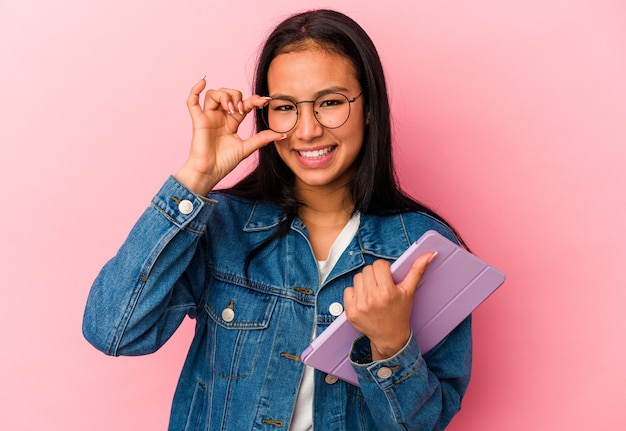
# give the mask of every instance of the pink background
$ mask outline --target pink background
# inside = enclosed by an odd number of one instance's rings
[[[3,0],[0,4],[0,162],[2,214],[0,252],[2,299],[0,303],[0,430],[158,430],[166,427],[171,397],[193,328],[190,320],[160,352],[143,358],[108,358],[85,343],[80,330],[84,302],[96,272],[113,253],[167,175],[178,169],[186,155],[191,130],[184,103],[189,88],[206,72],[209,85],[248,89],[258,44],[280,17],[309,7],[332,6],[356,18],[371,35],[379,49],[388,73],[398,141],[398,167],[406,188],[454,222],[476,253],[508,273],[508,282],[475,313],[475,363],[473,379],[461,412],[454,420],[450,430],[479,431],[625,429],[626,286],[624,282],[626,186],[626,7],[623,0],[398,1],[274,1],[54,0]]]

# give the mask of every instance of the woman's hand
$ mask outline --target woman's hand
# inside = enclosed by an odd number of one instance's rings
[[[243,160],[255,151],[273,141],[282,139],[286,136],[269,130],[260,132],[245,140],[241,139],[237,134],[238,128],[246,115],[258,107],[263,107],[268,100],[256,94],[244,100],[240,91],[230,89],[206,90],[203,107],[200,103],[200,96],[206,85],[204,77],[192,88],[187,100],[187,105],[192,121],[193,130],[191,148],[187,161],[175,176],[194,192],[201,195],[205,195]]]
[[[373,360],[377,360],[389,358],[401,350],[407,342],[411,334],[410,319],[413,297],[419,281],[424,273],[428,264],[435,257],[436,253],[427,253],[417,258],[405,278],[400,283],[395,284],[392,278],[389,263],[384,260],[375,261],[371,266],[366,266],[363,271],[354,277],[354,286],[346,288],[344,292],[344,303],[346,316],[355,328],[367,336],[370,341]]]

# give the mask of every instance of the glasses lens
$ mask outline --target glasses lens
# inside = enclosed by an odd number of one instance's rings
[[[325,127],[331,129],[340,127],[347,121],[350,114],[350,104],[349,100],[345,95],[338,93],[330,93],[321,96],[316,99],[314,103],[314,109],[316,117],[320,124]]]
[[[348,120],[350,113],[350,106],[351,102],[348,97],[340,93],[329,93],[316,98],[313,102],[309,101],[298,102],[301,103],[313,103],[313,108],[316,119],[323,127],[331,129],[337,128],[341,126]],[[285,133],[290,131],[295,127],[298,120],[298,107],[296,103],[290,100],[277,98],[270,101],[267,106],[263,108],[263,117],[267,126],[272,130],[279,133]]]
[[[272,99],[269,103],[263,110],[264,116],[268,127],[272,130],[278,133],[285,133],[291,130],[295,126],[298,117],[297,112],[297,106],[291,101],[283,99]]]

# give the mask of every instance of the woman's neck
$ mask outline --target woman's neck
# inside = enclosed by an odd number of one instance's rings
[[[299,208],[299,216],[305,222],[313,223],[323,226],[334,226],[339,225],[344,226],[350,218],[353,212],[354,206],[349,188],[350,187],[345,186],[338,188],[322,188],[296,187],[296,195],[299,201],[304,204]]]
[[[331,246],[350,219],[353,213],[354,207],[348,187],[338,189],[328,190],[304,188],[298,188],[296,192],[298,200],[303,203],[299,210],[299,216],[307,229],[310,242],[317,260],[326,260]]]

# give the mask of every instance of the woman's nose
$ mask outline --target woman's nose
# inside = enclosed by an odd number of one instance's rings
[[[306,103],[307,106],[300,105],[298,111],[298,118],[295,130],[295,135],[298,139],[305,140],[310,140],[320,136],[323,134],[323,128],[316,118],[313,106],[314,105]]]

